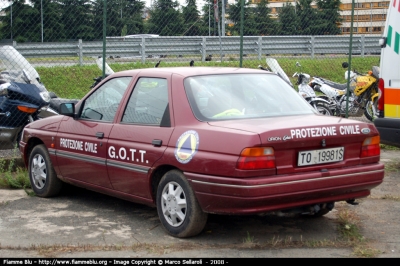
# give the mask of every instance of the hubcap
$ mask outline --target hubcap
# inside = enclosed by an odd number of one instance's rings
[[[174,227],[178,227],[184,222],[186,215],[187,207],[187,203],[185,194],[182,188],[178,183],[174,182],[170,182],[166,184],[162,192],[161,201],[162,210],[164,217],[169,224]]]
[[[47,175],[47,170],[44,158],[39,154],[36,154],[33,158],[32,160],[31,173],[33,183],[36,188],[41,189],[45,186]]]

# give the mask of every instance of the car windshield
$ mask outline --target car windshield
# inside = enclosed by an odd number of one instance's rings
[[[202,121],[226,120],[233,119],[254,118],[310,114],[315,113],[310,105],[300,97],[296,91],[277,75],[269,74],[225,74],[223,75],[213,75],[190,77],[185,80],[184,85],[191,107],[196,118]]]

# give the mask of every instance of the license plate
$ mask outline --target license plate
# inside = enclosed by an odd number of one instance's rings
[[[316,150],[302,151],[298,153],[298,166],[312,165],[319,164],[343,161],[344,155],[344,147],[336,147],[338,148],[333,148]]]

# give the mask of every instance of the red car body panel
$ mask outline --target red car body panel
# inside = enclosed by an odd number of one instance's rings
[[[95,88],[88,95],[111,79],[117,77],[131,76],[132,80],[118,109],[113,122],[99,122],[76,119],[71,117],[57,116],[38,121],[27,125],[19,148],[27,165],[31,144],[42,141],[48,149],[56,172],[60,179],[94,190],[121,198],[154,206],[155,200],[154,186],[160,178],[159,174],[171,169],[180,169],[189,181],[203,210],[211,213],[245,214],[265,212],[315,204],[365,197],[369,195],[371,189],[382,182],[385,168],[379,162],[379,155],[361,158],[361,147],[366,138],[379,135],[376,129],[372,124],[357,121],[316,115],[301,115],[205,122],[198,120],[192,111],[184,85],[185,78],[190,76],[235,73],[266,73],[265,71],[227,68],[161,68],[157,69],[134,70],[121,72],[107,78]],[[140,77],[156,77],[168,80],[168,106],[170,125],[166,127],[120,123],[130,95]],[[271,169],[247,170],[237,170],[237,162],[242,151],[245,147],[273,147],[276,167]],[[344,159],[339,162],[306,166],[297,166],[298,152],[337,147],[344,147]],[[197,137],[197,148],[189,160],[179,151],[180,139],[190,133],[192,138]],[[317,131],[328,130],[336,134],[323,136]],[[78,109],[87,96],[75,106]],[[98,137],[97,133],[102,133],[102,138]]]

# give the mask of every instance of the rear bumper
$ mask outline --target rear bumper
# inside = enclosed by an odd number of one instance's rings
[[[185,173],[185,175],[191,183],[203,211],[211,213],[232,214],[253,214],[299,207],[314,204],[332,202],[365,197],[369,195],[371,189],[382,183],[384,175],[384,168],[383,164],[378,163],[366,166],[361,166],[324,172],[301,173],[301,174],[242,179],[234,178],[215,177],[189,173]]]
[[[381,143],[393,146],[400,147],[400,119],[399,119],[378,118],[374,120],[374,123],[380,134]]]

